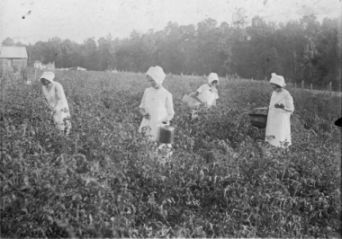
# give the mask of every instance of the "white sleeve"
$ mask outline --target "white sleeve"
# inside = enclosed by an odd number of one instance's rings
[[[273,103],[274,97],[274,92],[272,92],[269,105],[269,108],[274,108],[274,103],[273,105],[274,101]]]
[[[175,111],[174,113],[173,103],[173,99],[172,94],[168,94],[168,96],[166,98],[166,106],[168,117],[168,119],[169,121],[173,119],[174,115]]]
[[[290,112],[293,113],[294,111],[294,105],[292,96],[288,93],[285,98],[285,110]]]
[[[57,100],[58,103],[62,98],[62,94],[64,90],[63,89],[61,86],[62,85],[56,84],[55,87],[55,96]]]
[[[219,99],[218,91],[216,91],[216,97],[215,98],[216,100]]]
[[[143,96],[141,102],[139,106],[139,108],[141,108],[145,109],[146,108],[145,99],[147,94],[147,90],[146,88],[143,94]]]
[[[56,84],[55,89],[55,94],[57,95],[55,95],[57,103],[56,106],[57,109],[61,109],[67,107],[68,103],[67,105],[66,97],[64,91],[64,90],[61,84]]]
[[[197,90],[198,93],[202,93],[205,89],[206,85],[201,85]]]

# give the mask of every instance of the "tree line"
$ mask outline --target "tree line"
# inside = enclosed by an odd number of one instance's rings
[[[44,63],[55,62],[56,67],[60,68],[80,66],[90,70],[102,71],[109,70],[144,72],[149,66],[157,64],[162,66],[166,72],[203,75],[213,71],[222,76],[236,74],[241,77],[262,80],[268,77],[272,71],[284,75],[288,81],[299,83],[303,80],[318,87],[325,87],[330,81],[335,89],[340,89],[339,69],[342,63],[339,53],[338,32],[338,19],[326,18],[320,21],[313,15],[303,17],[299,20],[278,24],[268,22],[257,16],[252,19],[251,24],[247,25],[242,21],[229,24],[225,22],[219,23],[212,19],[207,19],[195,25],[179,25],[170,21],[165,28],[159,31],[151,30],[145,33],[132,32],[129,37],[121,39],[114,38],[110,35],[98,39],[90,38],[80,44],[67,39],[63,40],[57,37],[44,41],[40,41],[27,46],[30,65],[38,59]],[[19,44],[8,38],[2,44]]]

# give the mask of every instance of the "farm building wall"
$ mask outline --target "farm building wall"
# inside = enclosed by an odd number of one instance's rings
[[[6,72],[19,72],[26,68],[27,66],[27,59],[13,58],[0,58],[1,73]]]

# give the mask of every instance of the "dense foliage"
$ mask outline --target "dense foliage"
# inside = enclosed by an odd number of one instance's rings
[[[162,31],[151,31],[143,34],[134,32],[127,39],[118,39],[109,35],[96,40],[93,38],[85,40],[82,44],[57,38],[46,41],[40,41],[28,47],[29,56],[31,65],[36,59],[45,62],[55,62],[57,68],[82,66],[90,70],[100,70],[115,69],[123,71],[145,72],[148,67],[155,64],[161,65],[168,72],[201,75],[214,71],[221,75],[236,74],[244,78],[265,79],[272,71],[283,75],[290,81],[300,83],[303,79],[308,87],[312,83],[314,87],[327,89],[327,85],[331,82],[334,89],[340,89],[340,80],[338,74],[342,61],[338,44],[338,19],[325,19],[320,22],[312,14],[297,21],[291,21],[285,24],[278,24],[267,22],[259,17],[254,17],[251,24],[247,26],[242,20],[230,25],[224,22],[219,25],[214,19],[208,19],[195,25],[179,25],[175,23],[169,23]],[[7,44],[15,43],[7,39]]]
[[[64,86],[71,110],[73,128],[70,136],[61,135],[54,128],[40,91],[38,81],[29,86],[10,78],[1,79],[1,159],[0,163],[1,237],[168,237],[315,237],[340,236],[341,226],[341,212],[340,131],[331,123],[339,116],[340,107],[338,99],[325,95],[319,97],[306,92],[290,90],[295,100],[296,112],[292,118],[293,146],[285,151],[272,148],[263,142],[263,131],[250,126],[247,113],[252,107],[268,105],[271,88],[263,82],[223,80],[220,85],[220,100],[216,109],[200,113],[200,118],[194,122],[189,122],[188,110],[181,102],[182,95],[195,89],[205,80],[197,77],[168,76],[164,86],[174,95],[176,115],[172,123],[176,128],[173,156],[168,159],[156,154],[155,145],[146,141],[137,131],[141,119],[137,110],[146,82],[142,74],[68,71],[70,72],[57,72],[57,78]]]

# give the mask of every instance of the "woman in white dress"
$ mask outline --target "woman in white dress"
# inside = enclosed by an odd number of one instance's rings
[[[190,116],[191,120],[197,119],[198,117],[198,110],[202,105],[206,108],[210,108],[214,106],[216,106],[216,101],[219,97],[218,94],[217,87],[219,80],[219,76],[215,73],[210,73],[207,78],[209,83],[201,85],[197,90],[189,95],[193,99],[195,99],[195,104],[193,101],[191,108],[192,108]]]
[[[272,76],[270,82],[272,86],[273,90],[269,106],[268,116],[267,120],[265,140],[272,145],[277,147],[286,148],[292,144],[291,137],[291,124],[290,119],[291,115],[294,111],[293,99],[289,92],[284,88],[286,84],[283,76],[272,73]]]
[[[146,73],[146,77],[151,85],[151,87],[145,89],[139,108],[139,110],[143,117],[142,121],[138,130],[140,133],[144,131],[146,135],[153,141],[158,141],[159,133],[159,127],[164,124],[169,124],[170,120],[174,117],[173,101],[172,94],[162,86],[162,84],[166,76],[163,70],[160,66],[151,66]]]
[[[201,85],[196,92],[192,93],[191,96],[198,100],[198,101],[206,107],[209,108],[213,106],[216,106],[216,101],[219,97],[218,95],[217,86],[219,82],[219,78],[217,74],[215,73],[210,73],[207,78],[209,83]]]
[[[66,134],[69,134],[71,129],[70,114],[67,100],[64,91],[63,86],[58,82],[54,81],[55,75],[53,72],[44,72],[40,78],[40,81],[42,85],[42,91],[45,98],[49,107],[52,112],[54,121],[57,128],[62,131]]]

